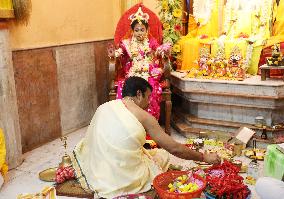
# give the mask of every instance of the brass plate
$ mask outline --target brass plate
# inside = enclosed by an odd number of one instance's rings
[[[56,173],[57,167],[53,168],[50,168],[40,172],[39,175],[39,179],[43,181],[50,182],[55,182]]]
[[[251,149],[247,150],[246,149],[244,155],[249,158],[252,159],[256,159],[262,161],[264,160],[264,158],[266,151],[265,149],[256,149],[256,153],[262,153],[262,155],[254,156],[253,153],[254,155],[254,151]]]
[[[201,165],[208,165],[213,166],[211,164],[204,162],[198,161],[194,161],[196,164]]]
[[[207,169],[213,165],[211,164],[209,164],[205,162],[197,161],[193,161],[198,165],[199,165],[200,168],[204,170],[205,169]]]

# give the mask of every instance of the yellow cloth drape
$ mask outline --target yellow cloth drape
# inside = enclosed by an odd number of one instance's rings
[[[278,7],[276,3],[275,6],[276,8],[274,9],[276,13],[275,14],[275,21],[273,27],[273,34],[274,36],[279,35],[284,35],[284,1],[282,0],[279,2],[279,6]]]
[[[207,24],[199,27],[200,26],[197,26],[195,19],[194,21],[194,16],[190,16],[189,19],[188,27],[188,31],[191,37],[197,37],[201,35],[206,35],[209,37],[215,37],[219,36],[219,30],[218,26],[219,22],[219,9],[218,5],[219,1],[217,0],[215,5],[212,11],[210,19]],[[202,19],[200,22],[202,23]]]
[[[221,23],[219,15],[224,14],[224,30],[227,34],[226,38],[223,39],[223,43],[225,50],[226,58],[228,59],[232,50],[236,45],[240,48],[243,58],[246,59],[247,57],[248,42],[244,39],[238,38],[241,33],[246,34],[251,38],[253,37],[256,41],[253,45],[252,53],[249,63],[248,73],[255,75],[258,70],[258,65],[264,41],[271,36],[270,22],[272,14],[272,0],[263,0],[262,2],[256,1],[250,1],[247,8],[242,0],[240,8],[231,6],[231,3],[235,3],[234,1],[230,1],[229,6],[225,5],[227,10],[221,10],[217,7],[213,10],[211,18],[207,25],[199,28],[194,24],[194,20],[190,17],[189,24],[189,34],[180,41],[182,52],[182,65],[181,70],[189,70],[192,68],[199,68],[196,61],[199,56],[199,48],[204,45],[211,47],[212,56],[214,56],[217,49],[217,45],[218,41],[213,39],[219,34],[218,27]],[[197,37],[202,34],[207,34],[210,39],[202,40]],[[224,2],[219,0],[217,1],[217,5]],[[279,7],[281,14],[282,14],[284,10]],[[236,19],[234,23],[232,23],[232,19]],[[226,27],[229,23],[229,27],[225,28]],[[278,24],[281,29],[282,26]],[[283,28],[280,30],[284,31]]]
[[[7,174],[8,168],[8,167],[5,161],[6,161],[6,152],[5,139],[4,134],[1,128],[0,129],[0,171],[3,176],[5,176],[6,172]]]
[[[142,0],[120,0],[120,2],[121,14],[122,14],[126,11],[133,6],[138,3],[142,3],[144,1]]]
[[[225,46],[226,58],[230,54],[230,50],[235,46],[238,46],[241,50],[243,58],[246,58],[247,54],[248,42],[244,39],[236,39],[242,33],[257,38],[253,46],[252,54],[247,72],[248,74],[256,75],[258,70],[258,65],[262,49],[264,45],[264,41],[269,38],[270,38],[271,34],[270,21],[272,17],[272,0],[263,0],[260,5],[260,9],[250,10],[245,9],[245,5],[243,10],[233,11],[237,19],[236,23],[231,26],[228,33],[228,38],[225,42]],[[254,2],[250,2],[256,6],[261,2],[256,1]],[[260,20],[262,16],[267,16],[264,21]],[[262,22],[266,22],[266,25],[261,25]],[[229,11],[229,16],[232,15]]]
[[[213,6],[212,11],[210,19],[207,24],[206,24],[202,26],[197,26],[197,23],[192,15],[191,17],[190,15],[189,20],[188,35],[182,38],[179,43],[181,45],[182,53],[181,57],[182,61],[181,71],[182,70],[189,70],[193,68],[198,68],[197,60],[199,56],[199,51],[200,47],[205,46],[209,48],[210,48],[210,44],[212,37],[218,37],[219,35],[219,15],[223,13],[221,12],[219,6],[220,2],[224,2],[221,0],[217,0],[214,7]],[[209,39],[201,39],[198,37],[202,35],[207,35]],[[202,20],[199,21],[202,23]]]
[[[201,47],[205,47],[210,49],[210,44],[211,39],[204,39],[196,38],[192,37],[194,38],[187,38],[183,40],[180,41],[181,45],[182,53],[182,65],[181,70],[192,70],[190,69],[195,68],[197,69],[199,67],[197,61],[199,57],[199,50]]]
[[[0,9],[11,9],[9,10],[13,9],[13,7],[12,0],[1,0],[0,3]]]
[[[278,7],[275,1],[274,3],[273,20],[273,26],[272,37],[268,39],[268,40],[265,47],[268,47],[273,45],[274,44],[279,43],[284,41],[284,0],[281,0],[279,3]]]
[[[0,0],[0,18],[10,18],[14,17],[14,13],[13,8],[12,0]]]
[[[229,59],[231,53],[233,48],[237,45],[240,49],[242,57],[245,59],[247,54],[247,50],[248,44],[246,40],[242,39],[226,39],[224,43],[225,43],[225,58],[228,59]],[[258,64],[260,57],[262,49],[262,45],[254,45],[253,48],[252,55],[250,63],[250,67],[248,68],[247,73],[252,74],[257,74],[258,70]],[[211,49],[211,53],[213,57],[216,56],[217,51],[219,47],[218,46],[217,42],[216,41],[212,43]]]
[[[111,198],[127,193],[132,194],[144,192],[150,190],[153,179],[158,174],[167,170],[168,166],[169,155],[166,151],[161,149],[149,152],[142,147],[145,142],[146,133],[144,127],[136,118],[125,106],[121,100],[113,100],[102,105],[98,108],[89,126],[85,137],[75,148],[71,157],[72,163],[75,170],[77,178],[84,189],[96,191],[100,197]]]

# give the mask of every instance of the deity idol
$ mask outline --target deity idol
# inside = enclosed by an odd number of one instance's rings
[[[194,68],[198,68],[199,67],[196,61],[199,57],[199,49],[205,45],[208,47],[210,46],[210,42],[214,37],[218,37],[220,32],[221,32],[219,26],[222,14],[223,6],[222,0],[194,0],[193,3],[193,14],[189,16],[188,29],[188,34],[182,38],[180,42],[182,51],[181,62],[181,70],[190,70]]]
[[[219,48],[215,57],[212,62],[211,69],[212,67],[212,72],[211,76],[213,77],[217,77],[217,78],[225,76],[227,71],[226,70],[227,62],[225,58],[224,50],[223,48]],[[227,75],[230,77],[230,74]]]
[[[211,60],[210,56],[209,49],[205,47],[204,47],[200,49],[200,57],[198,61],[199,68],[199,72],[200,70],[203,76],[208,76],[211,72]]]
[[[237,78],[243,79],[245,78],[246,68],[246,63],[244,61],[239,48],[236,46],[235,46],[231,53],[228,63],[227,71],[231,71],[230,72],[232,75],[232,77]]]

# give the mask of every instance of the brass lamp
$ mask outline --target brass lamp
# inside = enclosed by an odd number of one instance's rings
[[[40,172],[39,175],[39,179],[43,181],[51,182],[55,182],[57,167],[53,167],[55,168],[49,168]],[[67,144],[67,137],[65,136],[60,138],[63,143],[64,149],[65,149],[65,153],[59,165],[59,167],[68,167],[72,165],[71,160],[69,154],[68,156],[66,152]]]
[[[65,153],[63,157],[62,156],[62,160],[60,164],[59,163],[59,167],[67,167],[72,166],[71,160],[70,156],[66,153],[67,145],[67,138],[68,137],[64,136],[60,138],[63,143],[64,149],[65,149]]]

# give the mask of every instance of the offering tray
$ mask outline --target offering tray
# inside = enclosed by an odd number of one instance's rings
[[[265,152],[266,154],[266,149],[261,149],[255,148],[257,149],[248,149],[244,150],[244,155],[249,158],[251,159],[255,159],[263,161],[264,160]]]
[[[44,170],[39,173],[39,179],[43,181],[50,182],[55,182],[56,174],[57,167],[53,168],[51,168]]]
[[[212,166],[212,164],[209,164],[205,162],[197,161],[193,161],[202,169],[206,169]]]

